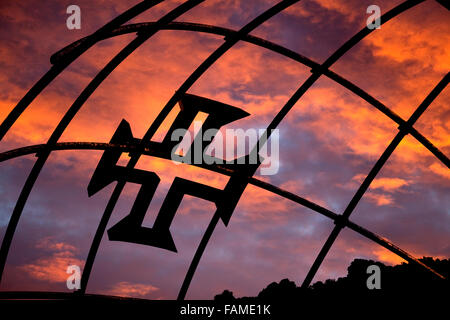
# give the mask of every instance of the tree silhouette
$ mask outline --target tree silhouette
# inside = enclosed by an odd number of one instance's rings
[[[249,297],[235,298],[232,292],[226,290],[221,294],[215,296],[214,300],[218,302],[227,302],[234,301],[243,302],[251,300],[257,300],[281,302],[290,302],[294,300],[331,296],[335,297],[348,295],[355,296],[389,297],[400,295],[411,297],[411,296],[440,295],[444,297],[450,293],[450,282],[448,279],[450,275],[450,259],[434,259],[430,257],[423,257],[420,261],[434,269],[447,278],[447,280],[441,279],[426,271],[414,264],[404,263],[394,266],[387,266],[380,262],[371,260],[359,259],[353,260],[347,269],[347,276],[336,279],[329,279],[323,282],[319,281],[308,288],[302,288],[297,286],[294,282],[287,279],[282,279],[279,283],[273,282],[265,288],[261,290],[257,297]],[[366,271],[370,265],[376,265],[380,267],[381,275],[381,289],[368,289],[366,282],[369,275]]]

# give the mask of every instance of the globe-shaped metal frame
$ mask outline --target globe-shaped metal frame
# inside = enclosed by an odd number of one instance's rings
[[[404,120],[381,102],[359,87],[330,69],[342,56],[372,32],[370,28],[364,28],[348,40],[321,64],[301,54],[274,43],[249,34],[255,29],[269,19],[301,0],[283,0],[261,14],[237,31],[217,26],[173,21],[206,0],[187,0],[155,22],[129,24],[125,23],[164,0],[147,0],[141,2],[120,15],[92,34],[73,43],[54,54],[51,58],[52,67],[26,94],[10,113],[0,126],[0,141],[4,137],[15,122],[37,96],[61,73],[75,60],[90,48],[100,41],[125,34],[136,33],[136,37],[115,56],[109,62],[90,82],[69,108],[49,138],[47,143],[20,148],[0,153],[0,162],[30,154],[36,154],[37,159],[27,179],[13,210],[0,250],[0,282],[4,270],[11,243],[17,226],[25,205],[35,183],[51,152],[59,150],[98,150],[119,149],[124,152],[133,152],[127,168],[134,168],[142,154],[146,154],[145,143],[151,139],[168,114],[180,99],[203,74],[222,56],[238,42],[243,41],[270,50],[311,68],[311,75],[295,92],[277,114],[267,128],[268,137],[310,87],[323,75],[334,81],[355,94],[383,113],[398,125],[398,132],[366,177],[342,214],[336,213],[317,204],[252,176],[245,177],[248,183],[295,202],[333,220],[335,225],[310,269],[302,285],[307,288],[311,283],[322,262],[343,228],[347,227],[390,251],[411,263],[416,264],[440,278],[445,278],[434,270],[420,261],[404,250],[378,235],[349,220],[350,216],[376,176],[405,136],[411,135],[427,149],[449,169],[450,159],[413,127],[416,121],[449,83],[450,77],[448,72],[422,102],[408,120]],[[200,32],[224,36],[224,43],[218,48],[189,76],[163,108],[144,136],[140,146],[92,142],[57,142],[67,127],[85,102],[114,69],[138,48],[160,30],[180,30]],[[82,274],[81,289],[74,294],[85,294],[94,261],[108,222],[117,201],[126,183],[119,181],[115,187],[97,229]],[[198,247],[178,295],[179,301],[184,299],[199,262],[218,220],[213,217]],[[412,8],[428,0],[407,0],[381,16],[381,25]]]

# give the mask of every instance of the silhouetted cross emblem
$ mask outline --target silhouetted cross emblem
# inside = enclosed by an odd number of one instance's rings
[[[152,228],[142,226],[145,215],[159,183],[160,179],[156,173],[118,165],[117,163],[123,151],[110,149],[104,152],[88,186],[88,193],[90,197],[115,181],[125,181],[141,185],[135,201],[129,214],[108,230],[108,236],[110,240],[128,242],[152,246],[176,252],[177,250],[170,231],[171,224],[184,195],[189,195],[213,202],[216,206],[216,212],[225,225],[227,225],[238,201],[247,184],[245,172],[251,172],[252,168],[259,165],[240,164],[228,165],[228,169],[232,168],[233,172],[227,184],[223,190],[192,181],[177,177],[174,180],[165,198]],[[150,150],[149,154],[170,160],[180,141],[173,141],[171,137],[173,132],[178,129],[188,130],[198,113],[202,112],[208,115],[201,128],[203,132],[212,129],[216,132],[224,125],[250,115],[241,109],[202,97],[186,94],[179,102],[181,109],[164,138],[162,142],[149,141],[144,147]],[[142,146],[141,139],[134,139],[129,123],[123,119],[109,143],[113,144]],[[206,143],[198,133],[185,156],[190,157],[194,144],[201,145],[202,155],[213,140],[214,136]]]

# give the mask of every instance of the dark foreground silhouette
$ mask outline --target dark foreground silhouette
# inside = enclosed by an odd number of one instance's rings
[[[442,260],[425,257],[419,260],[445,277],[446,281],[415,265],[404,263],[394,266],[387,266],[380,262],[370,260],[356,259],[349,265],[347,276],[336,279],[329,279],[324,282],[318,281],[308,288],[301,288],[288,279],[283,279],[278,283],[274,282],[270,284],[259,293],[257,297],[249,297],[235,298],[232,292],[226,290],[222,293],[215,296],[214,300],[218,302],[227,302],[234,301],[238,302],[258,300],[281,302],[301,301],[309,298],[316,300],[322,298],[326,299],[332,297],[336,300],[343,299],[348,296],[363,298],[368,297],[385,300],[395,297],[412,298],[432,298],[444,297],[450,300],[450,259]],[[377,265],[380,269],[380,289],[368,289],[367,280],[374,273],[366,271],[370,265]]]
[[[406,263],[395,266],[386,266],[380,262],[357,259],[349,265],[347,277],[315,283],[307,289],[298,287],[295,283],[287,279],[272,283],[265,288],[255,297],[235,298],[232,292],[226,290],[211,300],[163,301],[115,297],[102,295],[42,292],[0,292],[0,309],[4,314],[7,310],[17,317],[31,315],[30,319],[51,318],[61,319],[70,314],[73,317],[99,319],[139,319],[198,320],[204,319],[237,320],[251,320],[330,319],[388,319],[397,318],[432,319],[448,315],[448,304],[450,300],[450,288],[448,280],[443,280],[420,268]],[[450,259],[442,260],[422,257],[421,261],[448,279],[450,275]],[[380,281],[381,289],[368,289],[366,283],[371,274],[366,273],[368,266],[376,264],[380,269]],[[237,314],[241,310],[266,310],[271,312],[262,314],[255,313]],[[200,309],[214,308],[214,314],[198,314]],[[237,309],[236,313],[226,312]],[[188,315],[186,310],[191,310]]]

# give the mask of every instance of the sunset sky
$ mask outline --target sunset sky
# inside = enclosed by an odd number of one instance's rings
[[[363,180],[398,131],[398,125],[367,102],[325,76],[321,77],[298,102],[280,125],[280,169],[277,175],[258,177],[338,213],[342,213]],[[219,222],[191,284],[187,299],[210,299],[225,289],[233,291],[236,296],[255,295],[271,282],[287,278],[300,285],[319,251],[334,226],[333,221],[295,203],[250,185],[245,191],[227,227]],[[115,184],[110,185],[92,197],[88,197],[87,186],[103,152],[85,151],[56,151],[52,153],[29,198],[13,240],[0,290],[37,290],[66,291],[67,265],[83,265],[96,229]],[[158,32],[121,64],[101,85],[82,107],[61,138],[61,142],[82,141],[108,142],[122,119],[129,121],[135,137],[141,138],[167,101],[199,64],[224,42],[223,36],[185,31],[166,31]],[[329,68],[368,92],[406,120],[450,69],[450,12],[436,1],[428,0],[382,25]],[[414,138],[408,135],[401,143],[357,206],[350,220],[388,239],[415,256],[450,257],[450,170]],[[139,0],[70,0],[23,1],[1,0],[0,8],[0,122],[4,119],[35,82],[51,67],[50,56],[72,42],[91,34],[115,17],[136,4]],[[188,196],[184,198],[171,227],[178,253],[136,244],[111,241],[104,235],[90,279],[88,292],[154,299],[175,299],[196,248],[215,210],[213,203]],[[250,116],[229,125],[233,127],[264,129],[290,97],[311,74],[309,68],[291,59],[249,43],[239,42],[211,67],[187,92],[235,106],[249,112]],[[378,4],[383,14],[403,1],[396,0],[301,0],[250,33],[288,48],[320,63],[366,25],[368,5]],[[102,67],[134,38],[134,33],[99,42],[74,62],[43,91],[18,120],[0,143],[0,152],[30,145],[45,143],[71,104]],[[313,281],[344,276],[348,265],[355,258],[375,259],[389,265],[405,261],[351,230],[344,228]],[[215,25],[237,30],[275,4],[278,0],[207,0],[176,20]],[[173,179],[177,176],[222,188],[229,178],[185,165],[178,166],[169,161],[143,156],[137,167],[158,173],[162,179],[143,224],[150,227]],[[35,154],[0,163],[0,240],[3,236],[22,187],[36,159]],[[449,158],[450,154],[450,90],[447,86],[414,126]],[[108,229],[129,213],[140,186],[127,184],[111,217]],[[155,21],[184,1],[166,0],[127,23]],[[71,3],[81,7],[81,30],[68,30],[66,9]]]

